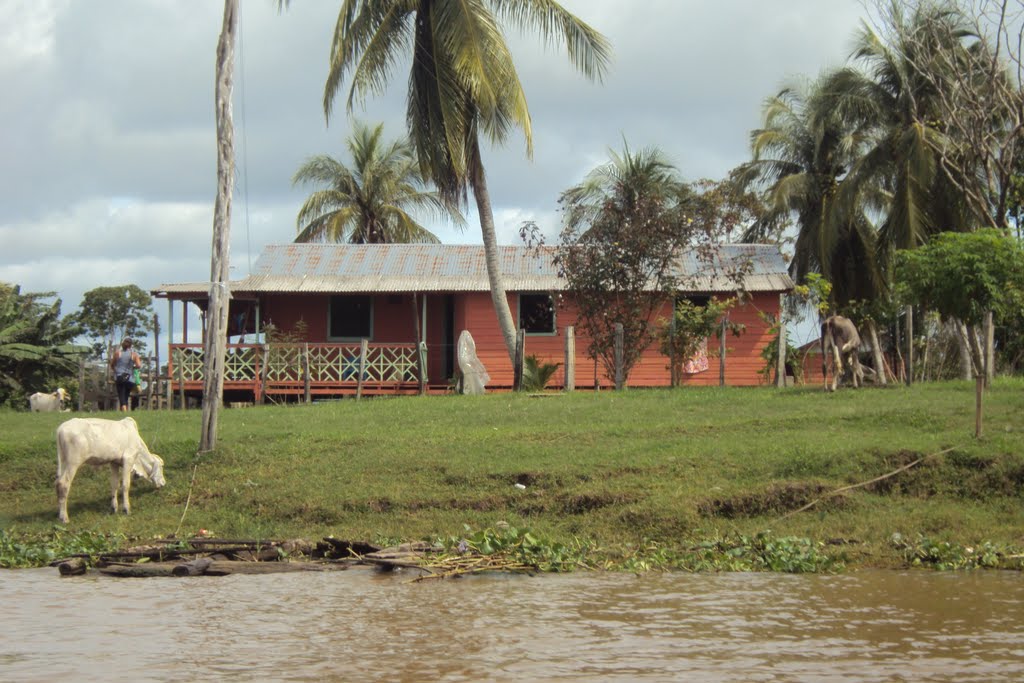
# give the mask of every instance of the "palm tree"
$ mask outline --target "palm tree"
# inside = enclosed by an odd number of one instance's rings
[[[830,303],[842,311],[855,302],[874,302],[884,297],[887,287],[876,256],[877,233],[868,213],[884,202],[883,197],[871,187],[859,187],[857,193],[849,193],[848,170],[869,143],[872,128],[857,119],[844,119],[829,105],[827,85],[833,76],[826,76],[807,86],[787,88],[767,101],[765,107],[765,127],[751,133],[754,160],[740,167],[737,172],[741,182],[759,184],[766,190],[768,210],[759,223],[752,226],[745,238],[752,239],[759,233],[772,232],[772,227],[795,216],[798,230],[790,272],[798,282],[804,282],[810,273],[819,273],[832,284]],[[869,318],[868,323],[876,373],[881,383],[886,383],[880,346],[874,321]],[[856,197],[857,201],[839,201],[844,197]]]
[[[407,100],[407,124],[424,175],[432,179],[442,197],[463,204],[471,190],[478,209],[492,300],[511,360],[515,354],[515,327],[500,274],[493,214],[480,145],[481,134],[497,145],[506,141],[514,128],[523,130],[528,155],[532,153],[532,127],[526,99],[499,21],[503,20],[520,29],[534,29],[547,41],[565,42],[570,62],[588,78],[601,78],[610,59],[610,46],[603,36],[552,0],[343,0],[334,35],[322,106],[328,119],[342,82],[350,78],[349,105],[384,90],[404,52],[412,57]]]
[[[956,77],[940,68],[925,74],[921,65],[957,64],[959,69],[973,63],[963,39],[973,35],[961,14],[950,6],[928,3],[915,4],[908,15],[901,3],[893,0],[885,11],[885,26],[883,34],[864,23],[859,31],[852,56],[855,65],[834,72],[823,85],[819,104],[821,115],[843,120],[846,125],[870,131],[868,143],[855,159],[836,198],[840,213],[861,213],[865,208],[881,217],[877,237],[876,260],[882,295],[891,278],[895,251],[919,247],[940,231],[972,229],[974,223],[965,198],[952,179],[941,170],[941,150],[949,146],[941,114],[943,94],[956,86]],[[868,331],[877,350],[877,331],[874,320],[868,318]],[[935,59],[940,53],[947,56],[945,62]]]
[[[383,123],[371,128],[357,121],[347,144],[352,162],[351,168],[330,156],[322,155],[309,158],[294,175],[292,184],[309,184],[321,187],[309,196],[298,213],[296,242],[328,241],[358,244],[407,243],[438,243],[439,239],[409,213],[426,212],[449,219],[461,226],[464,222],[457,206],[442,199],[438,193],[422,189],[422,178],[412,145],[406,140],[382,141]]]
[[[862,126],[850,126],[839,117],[825,114],[829,110],[821,105],[823,80],[808,84],[790,86],[767,100],[764,109],[764,127],[751,133],[753,160],[741,166],[737,172],[742,183],[763,188],[768,211],[748,232],[744,239],[753,239],[769,225],[795,218],[797,233],[790,270],[797,282],[803,282],[809,273],[819,273],[833,284],[833,303],[841,305],[857,299],[873,298],[881,286],[880,274],[875,267],[875,230],[863,206],[837,208],[836,198],[848,169],[865,143],[868,131]]]
[[[821,108],[853,125],[871,130],[871,141],[851,166],[843,194],[838,198],[845,210],[858,204],[866,192],[886,197],[879,208],[883,216],[879,229],[879,247],[882,266],[887,270],[894,250],[918,247],[938,231],[966,229],[972,223],[959,193],[940,170],[938,149],[943,147],[938,88],[946,86],[922,73],[916,64],[931,62],[925,52],[937,50],[941,41],[956,43],[940,47],[955,52],[964,49],[958,41],[971,34],[958,14],[943,6],[924,4],[916,6],[908,17],[899,2],[893,2],[889,10],[890,34],[882,35],[865,23],[858,33],[852,59],[859,64],[836,71],[822,87]]]
[[[49,304],[43,300],[54,296],[54,292],[38,293],[22,293],[19,286],[0,282],[0,405],[23,406],[25,397],[35,388],[39,389],[62,377],[71,375],[88,349],[71,343],[82,331],[72,317],[60,317],[61,300],[57,299]]]
[[[630,151],[628,144],[624,142],[624,149],[621,155],[612,150],[608,150],[611,160],[589,172],[582,183],[563,192],[559,201],[565,208],[565,223],[567,229],[585,234],[584,226],[590,225],[611,202],[624,216],[635,212],[642,200],[664,206],[676,205],[687,196],[688,188],[681,180],[676,168],[659,148],[647,147],[635,153]]]

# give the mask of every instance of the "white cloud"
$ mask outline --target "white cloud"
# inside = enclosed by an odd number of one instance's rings
[[[4,154],[0,155],[0,278],[34,290],[58,288],[68,309],[76,307],[84,290],[131,281],[147,289],[168,282],[208,279],[216,161],[213,109],[214,55],[222,17],[219,3],[103,0],[84,1],[10,0],[0,5],[0,129],[4,131]],[[632,147],[660,146],[687,178],[718,177],[747,157],[748,131],[758,125],[762,100],[795,74],[812,75],[843,60],[863,9],[858,0],[729,0],[717,4],[699,0],[566,0],[565,6],[611,38],[615,60],[604,84],[588,83],[571,69],[561,49],[547,48],[532,36],[510,38],[533,118],[535,158],[526,160],[522,136],[514,133],[506,148],[483,151],[500,242],[517,245],[521,222],[534,219],[551,241],[559,230],[557,197],[627,140]],[[264,244],[289,241],[295,234],[294,218],[308,188],[291,188],[290,177],[307,156],[324,153],[343,158],[348,125],[343,98],[327,128],[320,102],[338,3],[294,3],[281,15],[270,0],[242,3],[235,85],[237,188],[233,206],[232,273],[244,275]],[[398,69],[386,94],[354,112],[368,122],[384,120],[388,136],[404,132],[405,73]],[[443,225],[434,230],[448,243],[480,243],[479,229],[473,217],[463,233]]]

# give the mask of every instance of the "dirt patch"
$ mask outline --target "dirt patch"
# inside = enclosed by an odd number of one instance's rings
[[[788,482],[769,486],[765,491],[724,498],[709,499],[698,503],[698,511],[702,516],[727,518],[752,517],[773,514],[782,514],[799,508],[820,498],[835,488],[816,482]],[[831,510],[840,509],[848,504],[842,494],[824,499],[816,505],[817,510]]]

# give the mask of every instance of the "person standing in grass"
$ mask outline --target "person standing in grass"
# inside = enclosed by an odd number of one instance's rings
[[[134,388],[134,370],[141,367],[141,359],[132,349],[133,341],[126,336],[121,343],[121,347],[111,356],[110,367],[114,376],[120,411],[129,413],[129,404],[131,392]]]

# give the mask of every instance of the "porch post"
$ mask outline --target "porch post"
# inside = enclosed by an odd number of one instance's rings
[[[182,344],[188,344],[188,315],[187,310],[188,300],[181,300],[183,314],[183,325]]]
[[[421,333],[420,340],[425,344],[427,337],[427,298],[425,292],[421,297]]]
[[[174,308],[172,299],[168,299],[168,330],[167,334],[168,342],[168,354],[167,359],[168,369],[165,390],[166,406],[168,410],[172,409],[173,387],[173,375],[174,361],[172,348],[173,340],[174,316],[173,312]]]
[[[419,374],[420,384],[419,391],[420,395],[425,395],[427,391],[428,376],[427,369],[427,297],[425,293],[421,296],[421,330],[420,339],[417,350],[419,365]]]
[[[260,319],[261,307],[261,301],[257,297],[255,305],[255,320],[254,331],[257,343],[258,343],[260,339],[259,334],[260,336],[261,317]]]

